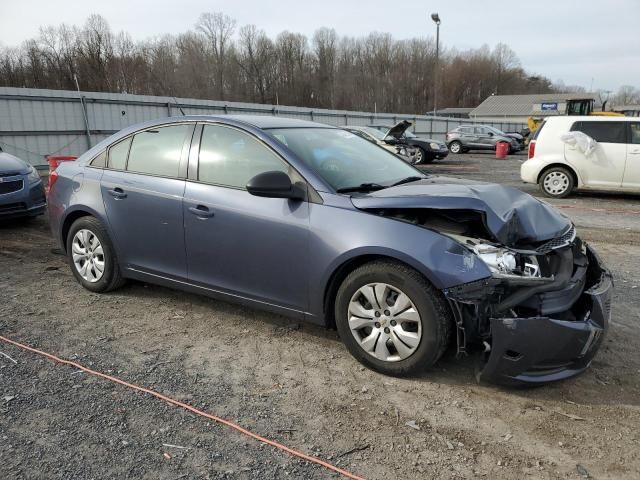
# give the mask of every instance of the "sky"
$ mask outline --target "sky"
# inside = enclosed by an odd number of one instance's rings
[[[435,35],[435,26],[429,16],[438,11],[442,21],[440,29],[441,46],[462,50],[504,42],[514,50],[527,72],[543,75],[556,82],[596,89],[615,90],[621,85],[640,86],[640,0],[545,0],[525,1],[483,0],[404,0],[397,2],[378,0],[357,1],[351,0],[181,0],[177,1],[145,0],[0,0],[0,46],[17,46],[23,41],[36,36],[40,25],[82,24],[90,14],[97,13],[105,17],[114,32],[126,30],[136,39],[144,39],[168,33],[177,34],[192,29],[201,12],[222,12],[236,19],[240,25],[253,23],[273,37],[285,29],[310,35],[319,27],[333,27],[340,35],[364,36],[372,32],[389,32],[397,39]]]

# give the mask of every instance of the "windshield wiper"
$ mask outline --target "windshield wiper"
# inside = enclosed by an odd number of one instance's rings
[[[363,183],[357,186],[341,188],[336,190],[339,193],[362,192],[367,192],[379,190],[386,188],[388,188],[384,186],[376,183]]]
[[[391,186],[396,186],[424,179],[427,177],[417,176],[409,176],[392,184]]]

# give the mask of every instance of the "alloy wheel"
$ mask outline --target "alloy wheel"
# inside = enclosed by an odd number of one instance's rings
[[[91,283],[95,283],[101,279],[103,275],[105,267],[105,260],[103,248],[98,238],[94,233],[87,229],[80,229],[74,236],[72,242],[72,256],[74,265],[80,276],[85,280]]]
[[[552,171],[547,174],[544,179],[543,184],[544,188],[549,194],[554,195],[561,195],[566,192],[570,185],[570,180],[567,175],[563,172],[559,171]]]
[[[422,325],[420,315],[414,304],[407,295],[396,287],[383,283],[372,283],[363,286],[356,291],[349,302],[348,311],[348,324],[351,332],[361,348],[370,355],[381,361],[392,362],[403,360],[414,354],[420,343],[422,336]]]
[[[418,164],[422,163],[423,159],[423,154],[422,149],[418,148],[414,156],[414,164]]]
[[[451,152],[455,154],[460,153],[461,149],[461,145],[457,142],[453,142],[449,147]]]

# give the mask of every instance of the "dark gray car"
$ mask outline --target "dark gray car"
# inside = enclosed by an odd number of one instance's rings
[[[505,142],[509,144],[509,153],[514,153],[523,149],[521,141],[514,137],[490,126],[480,125],[463,125],[454,129],[446,134],[446,143],[452,154],[464,153],[471,150],[495,150],[497,142]]]
[[[478,351],[484,364],[480,378],[507,383],[537,383],[570,377],[586,369],[595,355],[609,321],[613,282],[594,251],[580,241],[571,222],[557,210],[514,188],[426,175],[396,156],[349,132],[317,123],[266,116],[184,116],[132,126],[102,142],[75,161],[59,165],[49,198],[52,233],[67,254],[70,268],[79,283],[93,292],[105,292],[121,286],[125,279],[141,280],[262,308],[337,329],[348,350],[364,365],[390,375],[412,374],[433,365],[452,342],[460,353]]]
[[[0,150],[0,219],[4,219],[20,217],[32,217],[42,214],[46,207],[46,201],[43,183],[36,169],[24,161]]]

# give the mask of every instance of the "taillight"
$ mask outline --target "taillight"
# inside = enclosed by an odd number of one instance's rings
[[[73,161],[78,158],[74,156],[48,156],[47,160],[49,164],[49,170],[48,183],[45,189],[47,196],[56,182],[59,176],[56,170],[61,162],[69,161]]]
[[[528,147],[528,159],[532,159],[535,154],[535,152],[536,140],[531,140]]]

